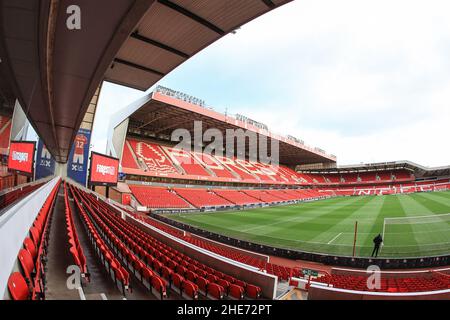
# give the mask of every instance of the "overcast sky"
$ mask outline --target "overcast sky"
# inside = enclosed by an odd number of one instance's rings
[[[450,26],[450,0],[297,0],[243,26],[236,34],[228,35],[192,58],[161,80],[159,84],[202,98],[218,112],[240,113],[268,125],[272,131],[296,136],[310,145],[319,147],[337,156],[339,164],[403,160],[410,160],[427,166],[450,165]],[[93,144],[96,151],[105,152],[107,120],[110,115],[142,96],[142,92],[106,83],[103,89],[93,133]]]

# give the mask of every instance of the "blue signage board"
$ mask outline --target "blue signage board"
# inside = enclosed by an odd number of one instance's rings
[[[67,173],[68,177],[81,184],[86,186],[87,172],[88,168],[89,154],[89,150],[91,134],[90,130],[83,129],[79,129],[71,149],[69,156],[67,168]]]
[[[43,140],[39,138],[37,153],[36,158],[35,179],[37,180],[53,175],[55,170],[55,161],[54,159],[44,144]]]

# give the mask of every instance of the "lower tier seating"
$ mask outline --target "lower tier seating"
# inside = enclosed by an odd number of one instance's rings
[[[199,188],[172,188],[154,187],[139,185],[129,185],[130,189],[138,202],[150,209],[179,209],[234,206],[241,205],[251,205],[265,203],[277,203],[291,201],[315,199],[322,197],[329,197],[333,195],[331,192],[321,192],[311,189],[249,189],[245,190],[229,189],[214,189],[210,190]]]
[[[23,198],[29,194],[43,185],[43,183],[40,183],[32,185],[27,185],[9,192],[0,196],[0,209],[2,209],[6,207]]]
[[[187,201],[193,205],[198,208],[208,207],[227,206],[233,206],[235,204],[219,196],[213,192],[205,189],[196,189],[178,188],[174,189],[177,194]]]
[[[145,206],[149,208],[189,208],[191,207],[186,201],[181,198],[173,191],[167,188],[150,187],[130,185],[130,188],[133,194],[140,203]]]
[[[186,235],[181,231],[163,223],[149,217],[144,216],[128,211],[127,212],[135,218],[153,226],[163,231],[173,235],[181,239],[197,246],[225,257],[248,265],[253,266],[279,277],[279,279],[286,280],[291,276],[300,276],[300,272],[298,269],[294,269],[287,267],[266,262],[264,259],[247,254],[241,250],[216,244],[210,241],[188,235]]]
[[[8,288],[10,296],[14,300],[38,300],[45,299],[45,274],[46,254],[49,237],[49,230],[52,219],[53,208],[60,183],[60,180],[53,189],[40,210],[32,226],[29,231],[29,235],[24,239],[23,248],[19,251],[18,256],[19,265],[21,270],[17,272],[13,272],[8,279]]]
[[[116,256],[127,264],[127,268],[139,279],[148,279],[148,274],[152,277],[151,281],[153,284],[153,278],[158,277],[164,287],[166,282],[175,290],[179,290],[180,294],[195,299],[200,292],[206,296],[217,299],[221,299],[227,296],[231,298],[241,298],[240,293],[244,292],[247,297],[257,299],[261,294],[261,288],[227,275],[196,260],[157,240],[136,226],[122,219],[119,211],[88,193],[70,186],[79,202],[83,204],[80,208],[86,207],[89,215],[101,231],[101,235],[107,240],[113,251],[111,255]]]
[[[381,277],[381,288],[372,290],[368,289],[367,282],[367,276],[343,275],[324,275],[314,280],[318,282],[330,284],[337,288],[360,291],[391,292],[423,292],[450,289],[450,274],[444,274],[431,272],[424,276],[411,276],[393,277],[389,278],[385,277]]]
[[[237,190],[231,190],[217,189],[213,191],[219,196],[237,205],[244,205],[257,204],[262,202],[248,195],[244,192]]]

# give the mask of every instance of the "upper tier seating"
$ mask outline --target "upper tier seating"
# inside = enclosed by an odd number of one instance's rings
[[[137,200],[143,205],[149,208],[190,208],[191,206],[184,200],[177,195],[174,191],[167,188],[157,187],[151,187],[133,185],[129,185],[130,189],[133,193]]]
[[[161,148],[168,154],[172,161],[174,163],[181,167],[187,175],[208,176],[209,178],[210,174],[206,170],[194,156],[191,152],[189,152],[179,149],[166,147],[164,146]]]
[[[128,139],[127,141],[131,147],[137,158],[147,169],[149,172],[153,172],[158,175],[179,174],[178,170],[174,166],[168,157],[158,144],[151,143],[139,141],[132,139]]]
[[[394,194],[409,193],[420,192],[433,191],[446,190],[450,188],[450,185],[445,183],[449,181],[447,178],[446,180],[432,181],[425,181],[414,183],[406,183],[388,184],[361,186],[354,187],[352,188],[348,186],[336,187],[326,187],[325,186],[326,190],[321,190],[321,193],[327,192],[332,195],[339,196],[349,196],[372,195],[383,195]]]
[[[318,174],[298,173],[287,167],[261,163],[239,158],[205,154],[166,146],[162,146],[156,143],[127,138],[122,157],[122,164],[125,173],[138,174],[142,169],[142,175],[153,176],[165,176],[177,179],[204,180],[220,182],[237,182],[257,184],[306,185],[332,186],[337,185],[376,185],[414,181],[414,176],[408,171],[403,169],[387,171],[382,171],[339,173],[322,173]]]
[[[214,157],[225,167],[239,176],[241,181],[254,182],[260,181],[257,177],[248,172],[248,170],[235,161],[235,157],[234,159],[218,156]]]
[[[135,156],[134,154],[133,156],[133,151],[129,142],[127,140],[124,145],[121,163],[123,167],[128,168],[136,169],[140,169],[140,167],[136,161]]]
[[[333,173],[313,174],[297,173],[297,175],[304,183],[308,184],[331,185],[336,184],[341,185],[352,184],[350,185],[367,184],[375,184],[388,183],[398,181],[414,181],[414,176],[409,171],[403,170],[395,170],[393,171],[381,171],[373,172],[351,173],[343,173],[339,174]]]
[[[216,177],[230,179],[236,179],[237,174],[234,174],[228,169],[223,165],[222,165],[220,161],[213,156],[207,154],[199,153],[193,153],[194,156],[200,164],[201,162],[203,166],[213,173]]]

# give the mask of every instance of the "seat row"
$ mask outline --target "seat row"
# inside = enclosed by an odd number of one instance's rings
[[[251,298],[258,298],[261,294],[261,288],[241,281],[207,266],[187,256],[165,244],[155,239],[135,225],[120,218],[118,210],[97,199],[90,194],[83,195],[97,208],[97,212],[108,226],[123,242],[126,248],[131,251],[140,259],[144,261],[146,266],[151,267],[154,272],[160,275],[183,294],[188,294],[191,298],[195,298],[196,291],[200,290],[204,295],[218,299],[224,298],[227,294],[230,297],[240,299],[244,294]],[[134,263],[133,268],[136,264],[140,268],[139,263]]]
[[[343,275],[324,275],[316,279],[317,282],[332,284],[335,287],[350,290],[384,292],[421,292],[441,290],[450,289],[450,275],[441,273],[429,272],[430,273],[413,276],[406,276],[391,278],[381,277],[380,286],[378,289],[369,289],[367,285],[367,276]]]
[[[82,277],[89,279],[89,276],[87,268],[86,259],[81,245],[80,244],[77,233],[74,223],[73,219],[72,210],[69,201],[67,184],[64,182],[64,191],[65,211],[65,215],[66,227],[68,238],[69,247],[70,247],[69,251],[73,259],[75,264],[79,267]]]
[[[241,250],[231,248],[217,245],[209,241],[187,235],[178,230],[149,217],[140,215],[127,210],[127,212],[135,218],[153,226],[161,230],[199,247],[236,261],[264,270],[271,274],[278,276],[281,280],[287,280],[291,275],[297,277],[301,275],[299,270],[284,266],[270,263],[260,258],[246,254]]]
[[[311,200],[324,197],[329,197],[333,193],[321,192],[316,190],[302,189],[267,189],[235,190],[218,189],[210,190],[202,188],[173,188],[153,187],[138,185],[130,185],[130,190],[139,202],[146,207],[154,209],[182,209],[214,207],[231,207],[239,205],[251,205],[265,203],[278,203],[290,201]]]
[[[21,188],[16,189],[5,194],[1,196],[0,197],[0,209],[2,209],[6,207],[29,194],[43,185],[43,183],[39,183],[39,184],[32,185],[28,185]]]
[[[130,275],[126,268],[132,271],[145,286],[152,291],[158,292],[163,300],[167,295],[166,283],[160,277],[156,275],[148,268],[143,263],[140,259],[125,247],[123,240],[118,237],[105,222],[103,218],[101,218],[99,206],[94,204],[89,198],[87,198],[85,193],[79,189],[69,185],[69,189],[81,214],[87,228],[89,236],[97,254],[111,277],[122,290],[125,296],[127,290],[131,290],[130,285]]]
[[[13,300],[38,300],[45,299],[45,267],[49,234],[53,213],[53,209],[58,189],[61,181],[58,181],[40,210],[29,231],[29,235],[25,239],[23,243],[23,247],[18,254],[18,259],[21,272],[13,272],[8,279],[8,287],[10,295]]]
[[[100,233],[99,226],[95,225],[90,216],[87,212],[89,211],[89,207],[82,203],[76,192],[71,192],[79,212],[80,216],[90,241],[95,251],[106,271],[121,290],[124,295],[131,289],[129,285],[130,283],[129,274],[113,253],[106,243],[103,237]]]

